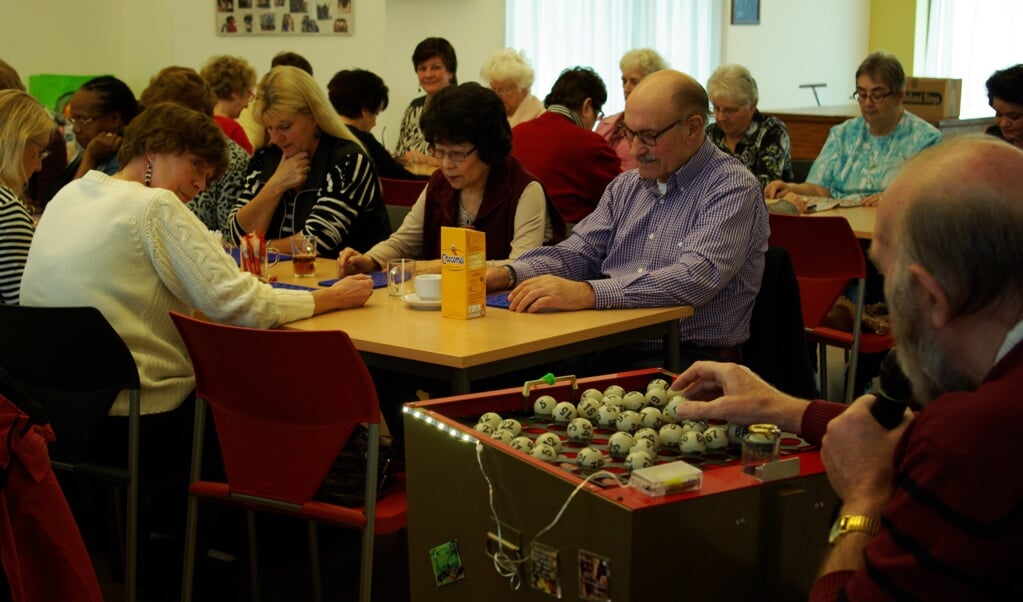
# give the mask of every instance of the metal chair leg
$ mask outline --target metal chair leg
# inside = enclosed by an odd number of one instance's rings
[[[249,544],[250,570],[250,576],[253,602],[259,602],[260,597],[259,592],[258,565],[258,554],[255,527],[255,513],[251,510],[246,510],[246,520]]]
[[[314,602],[322,602],[323,598],[322,591],[321,571],[318,544],[318,533],[317,522],[308,519],[307,524],[309,544],[310,562],[310,567],[312,579],[313,595]]]

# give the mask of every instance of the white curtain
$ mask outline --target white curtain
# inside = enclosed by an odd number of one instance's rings
[[[607,115],[623,110],[624,102],[618,64],[622,55],[630,49],[648,47],[657,50],[672,68],[688,73],[701,82],[705,82],[718,62],[720,54],[721,2],[710,0],[506,0],[506,46],[524,51],[536,72],[532,93],[543,100],[562,70],[574,66],[592,67],[602,78],[608,90],[608,100],[603,109]]]
[[[988,106],[985,83],[993,72],[1023,62],[1023,0],[930,0],[930,7],[925,58],[925,75],[935,77],[961,78],[963,82],[961,117],[987,116],[993,113]]]

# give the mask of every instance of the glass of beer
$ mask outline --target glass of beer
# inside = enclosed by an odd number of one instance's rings
[[[317,242],[315,236],[302,233],[295,233],[290,240],[291,244],[293,268],[295,277],[311,277],[316,275],[316,258]]]

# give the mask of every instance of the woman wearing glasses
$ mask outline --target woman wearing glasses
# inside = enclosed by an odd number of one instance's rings
[[[290,247],[289,237],[298,232],[316,236],[319,256],[336,257],[343,248],[350,247],[363,252],[388,236],[391,230],[374,166],[363,147],[333,109],[326,94],[307,72],[295,67],[280,66],[272,69],[258,84],[253,106],[254,119],[266,128],[267,144],[256,151],[250,163],[245,185],[232,211],[231,236],[237,243],[247,232],[262,232],[273,246],[282,250]]]
[[[906,79],[902,64],[893,56],[880,51],[868,56],[857,69],[855,98],[859,103],[861,115],[832,128],[822,149],[812,166],[804,184],[794,184],[775,179],[765,187],[765,198],[783,198],[793,203],[802,212],[807,208],[803,196],[830,197],[846,200],[848,204],[876,205],[896,169],[907,159],[924,149],[941,141],[941,133],[921,118],[907,112],[903,106]]]
[[[25,91],[13,89],[0,91],[0,303],[17,306],[23,273],[33,235],[33,220],[22,197],[23,192],[31,175],[42,169],[42,162],[49,154],[47,148],[56,125],[41,105]]]
[[[88,81],[75,92],[68,105],[69,111],[67,122],[71,126],[77,142],[81,150],[70,162],[60,178],[55,180],[48,193],[46,201],[70,181],[83,177],[87,172],[94,169],[109,175],[116,173],[120,167],[117,157],[124,129],[139,112],[139,107],[132,91],[123,81],[111,76],[101,76]]]
[[[405,257],[433,260],[440,258],[441,226],[470,227],[486,233],[486,257],[492,260],[514,259],[526,250],[563,239],[565,228],[560,216],[547,197],[541,183],[510,155],[512,139],[504,105],[496,93],[475,83],[446,88],[437,93],[421,120],[423,134],[441,167],[433,175],[400,227],[390,238],[361,255],[356,249],[347,249],[340,254],[338,261],[340,273],[363,273],[381,269],[389,259]]]

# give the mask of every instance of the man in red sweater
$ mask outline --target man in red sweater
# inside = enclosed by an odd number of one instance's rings
[[[865,395],[849,406],[799,400],[776,391],[746,369],[733,365],[698,363],[680,376],[672,388],[685,390],[690,399],[715,399],[708,403],[685,403],[679,415],[688,418],[725,418],[743,423],[770,421],[815,439],[824,431],[821,455],[833,488],[843,503],[831,536],[832,550],[811,593],[811,600],[945,599],[950,600],[1023,599],[1023,547],[1023,482],[1017,471],[1023,452],[1023,439],[1011,429],[1023,422],[1023,192],[1023,151],[997,140],[964,137],[928,149],[907,163],[880,203],[871,254],[883,276],[900,363],[923,410],[914,415],[906,412],[902,424],[890,432],[879,425],[869,412],[875,396]]]
[[[512,153],[539,179],[566,223],[574,225],[592,212],[610,181],[620,173],[620,160],[605,139],[591,130],[602,114],[601,109],[608,95],[602,79],[590,68],[579,67],[563,70],[544,102],[547,111],[534,119],[515,126],[512,131],[513,141]]]

